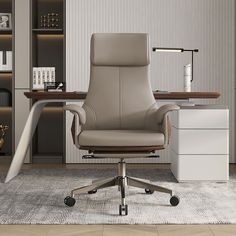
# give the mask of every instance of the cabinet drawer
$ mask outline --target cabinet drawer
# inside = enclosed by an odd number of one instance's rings
[[[171,148],[178,154],[228,154],[229,150],[228,145],[229,147],[229,139],[228,141],[229,131],[227,130],[184,130],[173,128],[172,127],[173,134],[171,142],[172,142]]]
[[[181,109],[173,112],[172,117],[172,125],[177,128],[206,128],[210,129],[215,128],[219,128],[228,129],[229,127],[229,113],[228,109]]]
[[[222,181],[227,181],[229,178],[229,172],[228,155],[178,155],[171,150],[171,170],[174,175],[179,182],[188,181],[201,180]]]

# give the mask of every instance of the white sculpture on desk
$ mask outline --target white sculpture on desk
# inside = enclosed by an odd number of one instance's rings
[[[191,88],[192,74],[192,68],[191,64],[188,64],[184,66],[184,91],[187,92],[191,92]]]

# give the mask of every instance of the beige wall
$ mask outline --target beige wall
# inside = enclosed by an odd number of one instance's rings
[[[206,103],[215,103],[228,105],[230,109],[230,158],[231,162],[235,162],[234,145],[234,137],[235,87],[235,0],[98,0],[66,0],[66,27],[67,41],[66,53],[67,87],[69,91],[80,90],[87,90],[89,78],[89,51],[90,37],[93,32],[146,32],[150,33],[152,46],[195,48],[199,48],[199,53],[195,55],[193,91],[218,91],[222,94],[220,98],[216,100],[199,101]],[[183,91],[183,66],[191,61],[190,54],[186,53],[179,54],[161,53],[152,53],[151,76],[153,90],[160,89],[171,91]],[[71,133],[67,132],[66,140],[66,156],[73,162],[77,162],[79,151],[73,146],[70,134]],[[165,151],[158,162],[169,162],[168,155],[168,151]],[[70,130],[70,119],[67,114],[67,130]]]

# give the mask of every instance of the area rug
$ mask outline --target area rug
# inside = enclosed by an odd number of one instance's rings
[[[231,175],[229,183],[203,182],[177,183],[170,170],[127,170],[128,175],[140,178],[149,179],[155,183],[174,190],[174,193],[180,197],[180,203],[176,208],[169,205],[169,195],[162,193],[155,193],[151,195],[145,194],[143,190],[129,187],[127,191],[127,203],[129,208],[129,212],[128,216],[118,216],[118,207],[120,203],[120,192],[118,192],[116,187],[100,190],[95,194],[90,195],[84,194],[76,197],[77,201],[74,207],[67,207],[63,201],[65,196],[67,196],[71,189],[88,184],[94,179],[112,176],[116,174],[116,170],[79,170],[57,169],[32,169],[30,170],[25,170],[19,175],[7,184],[3,184],[4,176],[1,176],[0,191],[0,224],[201,224],[236,223],[236,175]]]

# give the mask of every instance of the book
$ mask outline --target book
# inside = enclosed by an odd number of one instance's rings
[[[2,70],[3,62],[3,51],[0,51],[0,72]]]
[[[42,67],[38,67],[38,82],[37,86],[38,84],[38,89],[44,89],[43,82],[43,78]]]
[[[12,71],[12,51],[0,51],[0,71]]]
[[[56,81],[55,68],[56,67],[52,67],[50,68],[51,74],[51,81],[49,82],[55,82]]]
[[[12,71],[12,51],[6,51],[6,64],[7,70]]]
[[[35,89],[37,88],[37,68],[34,67],[33,70],[33,81],[32,88]]]

